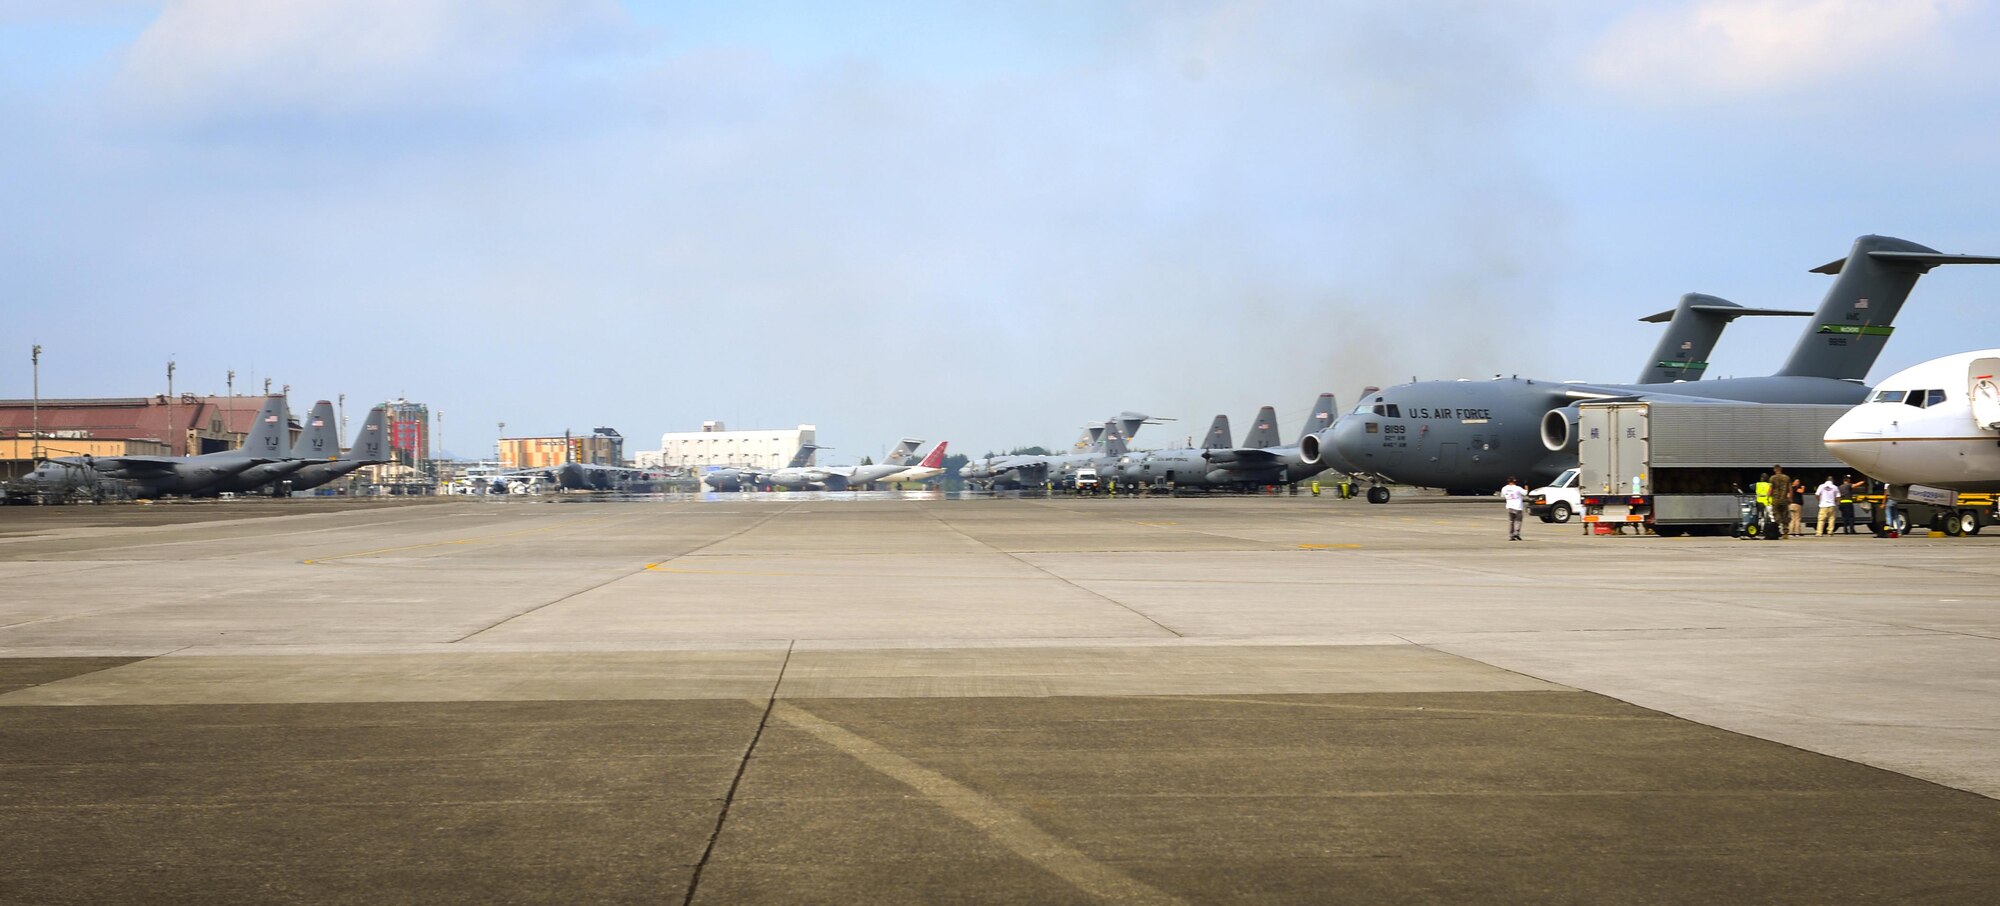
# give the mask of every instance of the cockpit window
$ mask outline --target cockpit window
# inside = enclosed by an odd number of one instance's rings
[[[1372,414],[1375,410],[1374,404],[1363,402],[1353,410],[1353,414],[1360,415]]]
[[[1387,417],[1394,418],[1401,418],[1400,409],[1398,404],[1387,404]]]
[[[1942,405],[1945,401],[1945,391],[1941,389],[1931,389],[1926,392],[1926,407]]]
[[[1901,390],[1878,390],[1872,399],[1872,402],[1879,403],[1899,403],[1904,401],[1905,391]]]

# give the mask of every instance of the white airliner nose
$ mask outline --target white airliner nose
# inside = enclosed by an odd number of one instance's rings
[[[1869,474],[1880,458],[1882,432],[1878,423],[1883,416],[1877,412],[1869,411],[1871,407],[1863,406],[1850,411],[1837,420],[1826,432],[1824,439],[1830,453],[1853,468]]]

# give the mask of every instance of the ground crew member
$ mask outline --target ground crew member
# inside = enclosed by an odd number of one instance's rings
[[[1754,492],[1758,516],[1759,532],[1768,539],[1774,530],[1773,525],[1775,518],[1772,503],[1772,486],[1771,475],[1767,473],[1760,475],[1754,486]]]
[[[1500,494],[1506,504],[1509,526],[1509,541],[1522,540],[1521,531],[1524,519],[1527,490],[1519,485],[1514,477],[1510,476],[1508,483],[1501,489]]]
[[[1782,466],[1775,466],[1769,478],[1769,496],[1773,514],[1773,518],[1776,523],[1772,537],[1781,540],[1789,524],[1789,505],[1791,477],[1782,471]]]
[[[1840,486],[1834,482],[1833,476],[1828,475],[1826,479],[1816,490],[1818,502],[1818,514],[1816,522],[1816,534],[1822,536],[1834,534],[1834,520],[1835,508],[1841,496]]]
[[[1311,495],[1315,497],[1319,497],[1321,493],[1321,488],[1319,483],[1316,479],[1311,482],[1310,489]]]
[[[1791,481],[1788,491],[1787,499],[1789,515],[1788,534],[1803,535],[1803,513],[1806,489],[1801,480],[1796,478]]]
[[[1846,481],[1842,483],[1841,492],[1838,502],[1842,530],[1848,534],[1855,534],[1854,526],[1856,513],[1856,498],[1865,488],[1862,480],[1850,474]]]

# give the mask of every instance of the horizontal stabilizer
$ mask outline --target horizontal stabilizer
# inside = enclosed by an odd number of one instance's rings
[[[1731,305],[1698,304],[1687,307],[1691,311],[1713,313],[1723,315],[1730,319],[1743,316],[1792,316],[1805,317],[1815,314],[1810,310],[1792,310],[1757,308],[1748,308]],[[1641,322],[1658,323],[1670,321],[1676,310],[1669,310],[1641,318]]]
[[[1941,264],[2000,264],[2000,256],[1969,255],[1906,251],[1879,250],[1866,253],[1870,258],[1885,264],[1899,264],[1917,267],[1925,270]],[[1842,258],[1813,269],[1812,273],[1835,275],[1841,273],[1848,259]]]

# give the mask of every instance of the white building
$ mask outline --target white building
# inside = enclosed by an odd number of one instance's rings
[[[787,466],[801,445],[816,443],[816,426],[800,424],[796,429],[731,431],[718,421],[707,421],[699,432],[670,432],[662,435],[660,450],[638,452],[635,457],[636,465],[642,468],[687,468],[698,469],[717,466],[731,466],[774,469]]]

